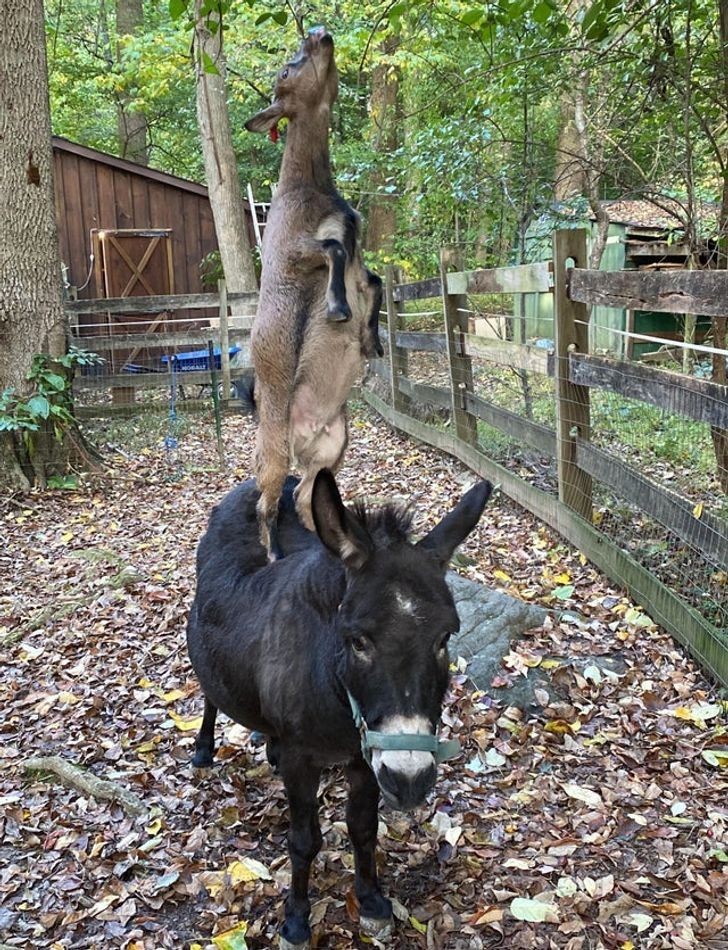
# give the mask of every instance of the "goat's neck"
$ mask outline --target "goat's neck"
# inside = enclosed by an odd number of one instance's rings
[[[330,109],[321,109],[313,114],[309,113],[289,120],[286,136],[286,144],[280,172],[278,189],[305,184],[312,184],[323,190],[332,190],[334,186],[329,155],[329,131]]]

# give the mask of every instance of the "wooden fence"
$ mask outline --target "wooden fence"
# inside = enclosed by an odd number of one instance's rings
[[[398,285],[390,267],[386,282],[386,328],[381,328],[389,359],[373,362],[374,371],[389,381],[389,402],[365,389],[362,396],[393,426],[412,437],[453,455],[479,474],[501,484],[504,493],[557,531],[646,609],[649,615],[682,643],[717,680],[728,686],[728,631],[717,628],[593,523],[593,482],[605,486],[670,531],[675,538],[699,551],[717,570],[728,571],[728,525],[687,498],[658,484],[625,460],[591,442],[590,391],[610,391],[720,429],[728,429],[728,387],[639,364],[609,359],[588,353],[589,306],[641,307],[655,311],[721,315],[728,305],[728,272],[597,272],[581,267],[587,261],[585,232],[570,230],[556,233],[552,262],[476,271],[463,271],[458,256],[443,250],[439,277]],[[132,354],[140,345],[180,352],[192,345],[219,344],[221,351],[221,381],[224,395],[243,370],[229,367],[229,343],[248,337],[253,317],[229,323],[229,306],[253,313],[256,295],[226,295],[223,285],[219,294],[77,302],[66,305],[72,321],[90,312],[163,314],[217,307],[220,324],[180,331],[71,337],[73,342],[103,354],[118,348]],[[467,294],[513,294],[551,291],[554,295],[554,350],[506,340],[482,338],[468,332]],[[551,429],[474,392],[473,361],[551,377],[555,384],[556,426]],[[477,441],[480,420],[518,443],[556,460],[558,493],[547,492],[490,458]],[[405,329],[405,304],[435,297],[442,301],[443,331],[416,332]],[[416,381],[407,375],[410,353],[440,354],[448,362],[449,388]],[[169,387],[169,377],[157,372],[77,377],[77,387]],[[448,410],[453,424],[446,430],[414,417],[418,402]],[[213,384],[210,369],[179,375],[184,382]]]
[[[227,293],[224,281],[220,281],[217,293],[125,297],[69,301],[64,306],[69,322],[69,342],[101,357],[104,362],[92,372],[75,376],[74,387],[75,392],[85,392],[86,404],[79,409],[80,416],[133,411],[135,393],[140,390],[168,389],[174,368],[177,383],[194,386],[211,386],[219,381],[223,403],[229,400],[232,383],[246,372],[247,366],[230,366],[230,345],[249,340],[258,294],[242,293]],[[210,343],[220,351],[219,375],[208,359],[204,359],[205,368],[185,371],[182,358],[193,347],[206,348]],[[97,324],[84,325],[83,316],[99,314],[129,317],[129,327],[137,327],[136,332],[119,332],[119,323],[114,325],[114,332],[98,334]],[[93,399],[101,390],[111,390],[114,405]],[[123,354],[122,372],[114,372],[115,354]],[[218,312],[213,326],[210,319],[196,313],[211,310]],[[139,317],[146,318],[140,328],[148,327],[146,332],[140,332]],[[245,314],[231,318],[231,311]],[[147,357],[139,362],[141,353]]]
[[[617,455],[591,442],[590,393],[594,389],[606,390],[721,429],[728,429],[728,387],[709,381],[591,354],[588,345],[590,305],[638,307],[655,311],[721,315],[728,306],[728,272],[603,272],[587,270],[586,232],[569,229],[555,234],[552,263],[474,271],[458,270],[458,259],[443,251],[439,277],[407,284],[395,284],[391,269],[386,277],[387,330],[381,333],[388,349],[388,361],[378,361],[373,368],[389,382],[389,401],[367,390],[363,397],[394,427],[461,460],[477,473],[499,483],[504,493],[556,530],[645,608],[648,614],[675,637],[721,682],[728,686],[728,629],[717,628],[593,523],[593,482],[601,484],[669,530],[678,542],[691,545],[719,571],[728,572],[728,524],[677,492],[665,488]],[[552,351],[507,340],[492,340],[468,334],[466,293],[523,293],[554,292],[554,343]],[[487,400],[473,390],[473,361],[485,361],[512,369],[551,376],[555,384],[556,424],[553,429]],[[516,441],[556,460],[558,494],[552,494],[535,486],[488,456],[478,442],[477,427],[479,419]],[[413,332],[405,329],[404,303],[437,297],[442,298],[443,332]],[[415,381],[408,376],[410,353],[445,353],[450,377],[449,389]],[[448,430],[416,418],[416,403],[449,409],[453,423]]]

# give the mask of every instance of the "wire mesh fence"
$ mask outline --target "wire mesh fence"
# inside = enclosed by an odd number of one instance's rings
[[[680,615],[705,626],[707,641],[693,646],[711,669],[725,669],[728,637],[728,472],[715,435],[728,431],[728,390],[709,379],[707,359],[727,359],[728,352],[707,342],[690,346],[692,359],[682,359],[680,340],[649,337],[653,349],[670,347],[671,363],[656,366],[593,354],[594,341],[626,332],[590,319],[585,304],[570,299],[567,281],[556,279],[555,297],[564,297],[563,307],[556,305],[552,336],[531,341],[525,336],[520,295],[503,296],[500,307],[489,297],[461,292],[466,286],[498,283],[496,272],[455,273],[438,299],[434,280],[420,282],[429,299],[416,298],[417,285],[398,289],[404,299],[396,312],[397,343],[381,366],[380,392],[394,405],[391,358],[394,353],[396,390],[409,394],[403,410],[443,433],[433,441],[447,447],[449,438],[461,437],[520,481],[563,503],[593,525],[594,535],[574,530],[589,543],[607,542],[599,556],[632,588],[658,621],[676,631]],[[443,333],[449,344],[445,350],[420,352],[414,330],[433,336]],[[474,438],[469,439],[461,421],[463,412],[475,418]],[[529,495],[531,507],[551,512],[558,523],[558,510]],[[681,372],[685,364],[694,368],[690,375]]]

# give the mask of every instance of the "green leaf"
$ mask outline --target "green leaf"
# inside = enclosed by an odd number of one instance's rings
[[[219,75],[219,70],[218,68],[212,59],[207,53],[203,51],[202,54],[202,63],[204,72],[210,74]]]
[[[484,12],[482,8],[472,9],[463,14],[460,21],[466,26],[471,26],[479,22],[483,19]]]
[[[544,0],[544,2],[539,3],[534,10],[532,15],[535,22],[542,24],[547,22],[553,12],[551,6]]]
[[[287,11],[283,10],[279,10],[272,14],[272,19],[278,24],[282,26],[286,24],[288,20],[288,15]]]
[[[187,10],[187,4],[186,0],[169,0],[169,13],[172,19],[175,20],[179,19]]]
[[[65,377],[55,373],[49,372],[44,372],[41,379],[49,386],[57,391],[61,391],[65,389],[67,385],[67,381]]]
[[[272,13],[268,11],[263,13],[256,18],[255,23],[256,26],[262,25],[264,23],[272,17]]]
[[[567,600],[573,595],[574,589],[574,585],[564,585],[554,589],[552,592],[555,597],[560,600]]]
[[[40,395],[35,395],[26,404],[28,410],[32,415],[47,419],[51,410],[51,405],[48,399]]]

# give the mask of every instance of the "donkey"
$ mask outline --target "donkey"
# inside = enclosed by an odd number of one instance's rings
[[[256,474],[261,493],[259,511],[262,540],[272,558],[276,556],[275,523],[280,496],[292,459],[305,474],[297,489],[297,509],[304,524],[313,531],[309,499],[316,471],[324,467],[338,469],[348,442],[345,406],[350,387],[362,373],[365,358],[384,355],[377,328],[382,299],[382,280],[363,266],[359,243],[359,217],[335,189],[329,155],[330,111],[339,91],[333,39],[321,26],[310,31],[294,57],[278,73],[272,104],[245,123],[249,132],[273,131],[283,117],[289,121],[278,185],[268,214],[262,249],[262,270],[259,303],[251,340],[259,418],[256,453]]]
[[[331,471],[318,471],[311,496],[315,535],[303,526],[293,503],[297,479],[287,478],[280,505],[279,539],[284,557],[271,564],[259,539],[256,507],[260,495],[253,479],[237,487],[214,510],[197,552],[197,588],[186,631],[189,655],[205,696],[204,719],[195,743],[194,766],[211,766],[214,752],[214,727],[218,708],[239,723],[266,736],[269,761],[280,770],[289,805],[289,854],[293,872],[280,943],[287,950],[308,949],[310,936],[308,887],[310,866],[322,843],[317,811],[317,792],[322,769],[341,762],[350,783],[346,818],[355,858],[355,891],[359,902],[361,930],[380,938],[390,932],[392,904],[380,891],[375,858],[379,792],[392,808],[406,810],[420,806],[436,780],[436,763],[456,753],[458,743],[439,741],[436,732],[449,676],[448,640],[460,623],[444,574],[451,555],[477,524],[492,489],[487,481],[476,483],[444,519],[416,544],[410,540],[412,512],[389,505],[376,510],[344,506]]]

